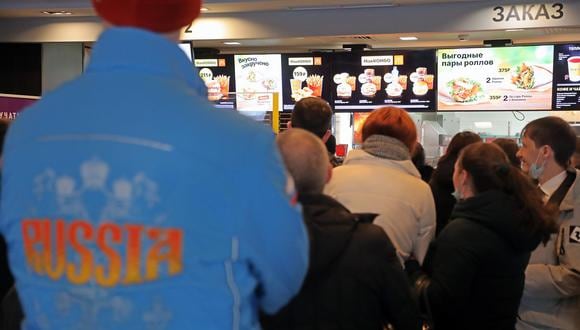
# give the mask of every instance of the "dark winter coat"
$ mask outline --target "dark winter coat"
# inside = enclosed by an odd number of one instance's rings
[[[453,182],[452,179],[456,157],[450,157],[442,160],[438,163],[437,167],[434,171],[429,182],[435,203],[436,213],[436,237],[447,224],[449,220],[456,201],[452,194],[454,190]]]
[[[8,266],[8,257],[6,244],[2,236],[0,234],[0,301],[5,295],[14,283],[14,281]]]
[[[300,293],[284,308],[274,316],[263,317],[262,322],[264,329],[318,329],[323,330],[344,329],[363,330],[367,329],[382,330],[385,324],[390,323],[397,329],[421,329],[417,307],[412,299],[410,287],[396,254],[395,249],[382,228],[358,221],[358,216],[352,214],[336,200],[324,195],[302,195],[299,199],[303,206],[303,211],[311,241],[310,264],[307,276]]]
[[[8,264],[8,259],[7,248],[4,239],[0,234],[0,304],[14,283],[14,280],[11,274]],[[0,307],[0,327],[3,323],[3,319],[4,317],[2,309]]]
[[[432,244],[424,266],[431,281],[426,290],[436,329],[447,330],[461,329],[480,330],[514,330],[519,306],[524,286],[525,272],[531,253],[539,244],[541,240],[540,236],[529,234],[522,223],[522,216],[513,197],[499,191],[489,191],[457,203],[453,211],[450,222],[440,235]]]

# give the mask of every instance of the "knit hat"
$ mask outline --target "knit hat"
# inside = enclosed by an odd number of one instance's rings
[[[200,15],[201,0],[92,0],[95,11],[106,21],[116,26],[135,27],[161,33],[175,31],[193,22]]]

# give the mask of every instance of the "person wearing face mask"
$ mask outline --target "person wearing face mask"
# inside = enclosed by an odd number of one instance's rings
[[[522,168],[530,177],[538,182],[538,187],[544,195],[543,200],[547,207],[559,207],[559,233],[553,236],[547,245],[538,247],[532,254],[530,263],[526,270],[525,289],[520,308],[520,319],[517,326],[517,330],[542,329],[580,329],[580,209],[580,188],[578,171],[569,167],[569,161],[575,151],[576,139],[575,133],[568,123],[557,117],[547,117],[531,121],[522,132],[522,146],[516,155],[522,160]]]
[[[556,228],[557,209],[543,207],[541,194],[534,188],[533,184],[520,170],[513,166],[501,148],[497,145],[478,142],[465,147],[456,161],[453,174],[454,195],[458,198],[449,223],[430,246],[422,271],[418,269],[417,263],[407,262],[406,268],[421,298],[423,311],[429,313],[435,329],[456,330],[514,330],[516,322],[519,303],[524,287],[525,270],[532,251],[542,242],[547,242]]]

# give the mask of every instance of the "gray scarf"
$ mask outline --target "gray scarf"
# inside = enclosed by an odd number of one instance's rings
[[[365,140],[363,144],[362,149],[366,152],[374,156],[381,158],[398,161],[409,160],[411,159],[410,151],[404,143],[397,139],[388,136],[382,135],[372,135]]]

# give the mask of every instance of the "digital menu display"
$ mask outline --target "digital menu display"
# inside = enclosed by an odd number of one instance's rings
[[[357,145],[361,145],[363,144],[362,133],[362,129],[366,120],[370,114],[369,112],[358,113],[358,112],[353,114],[353,144]]]
[[[25,108],[31,105],[41,97],[33,96],[16,95],[8,94],[0,94],[0,119],[14,120]]]
[[[435,51],[430,50],[422,51],[402,51],[395,51],[354,53],[336,54],[334,60],[333,68],[332,91],[334,107],[337,112],[344,111],[349,112],[370,110],[387,105],[402,107],[409,111],[425,112],[435,110],[435,96],[434,87],[436,83],[435,70]]]
[[[311,54],[287,54],[282,56],[283,96],[283,110],[293,110],[294,104],[304,97],[320,97],[328,101],[331,99],[331,77],[331,64],[328,56],[315,55]]]
[[[208,89],[208,100],[215,103],[217,108],[222,108],[235,109],[234,87],[235,86],[234,61],[234,55],[229,55],[197,56],[194,60],[194,65],[199,71],[199,75],[205,83]]]
[[[556,45],[554,53],[554,76],[553,109],[560,110],[580,110],[580,44],[574,45]]]
[[[529,110],[550,110],[552,105],[553,65],[553,46],[527,46],[525,47],[480,48],[465,49],[438,50],[438,110],[442,111]]]
[[[192,48],[190,43],[182,43],[178,44],[179,48],[184,52],[190,61],[193,61]]]
[[[235,66],[237,111],[253,111],[258,112],[273,110],[274,98],[273,93],[280,93],[277,95],[282,95],[282,83],[281,54],[261,54],[257,55],[234,55]],[[279,97],[278,106],[282,110],[282,97]]]

